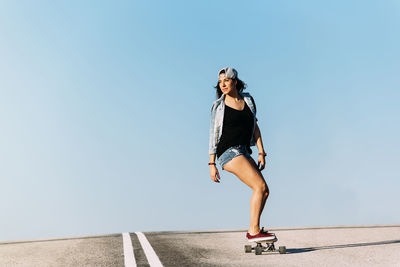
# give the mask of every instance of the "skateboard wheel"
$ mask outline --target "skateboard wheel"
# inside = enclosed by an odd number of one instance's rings
[[[257,247],[259,246],[255,247],[255,254],[257,255],[261,255],[262,253],[262,247]]]
[[[245,253],[249,253],[253,250],[252,249],[251,245],[246,245],[244,246],[245,250]]]
[[[279,249],[279,253],[282,254],[286,254],[286,247],[284,246],[280,246]]]

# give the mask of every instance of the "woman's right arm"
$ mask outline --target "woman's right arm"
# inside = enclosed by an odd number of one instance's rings
[[[213,163],[215,164],[216,154],[215,137],[215,133],[214,131],[215,127],[214,122],[215,124],[215,102],[214,102],[211,109],[211,115],[210,128],[209,135],[210,133],[209,140],[209,154],[210,156],[209,163]],[[210,176],[213,181],[219,183],[220,177],[218,170],[216,166],[216,165],[209,165],[210,169]]]
[[[210,176],[213,181],[219,183],[220,181],[220,176],[217,168],[216,165],[209,165],[210,167]],[[209,162],[211,163],[215,163],[216,155],[217,154],[210,154],[210,158]]]

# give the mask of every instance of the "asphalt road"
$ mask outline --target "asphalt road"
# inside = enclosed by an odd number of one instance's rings
[[[59,238],[47,240],[32,240],[0,242],[0,266],[400,266],[400,225],[372,225],[368,226],[308,227],[309,228],[271,229],[278,237],[275,247],[286,246],[288,254],[270,253],[259,255],[244,252],[244,245],[248,243],[245,237],[245,230],[182,232],[158,232],[115,234],[96,236]]]

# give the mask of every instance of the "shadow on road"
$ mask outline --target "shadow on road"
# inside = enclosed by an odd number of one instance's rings
[[[299,248],[287,249],[286,253],[291,254],[308,252],[320,250],[330,249],[345,248],[354,247],[373,246],[378,245],[393,244],[400,243],[400,240],[387,240],[389,241],[384,241],[365,243],[361,243],[349,244],[339,245],[323,246],[317,247]]]

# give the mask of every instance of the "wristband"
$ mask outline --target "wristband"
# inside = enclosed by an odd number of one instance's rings
[[[208,165],[216,165],[216,163],[215,162],[212,162],[208,163]]]
[[[264,152],[265,153],[259,153],[259,155],[267,156],[268,155]]]

